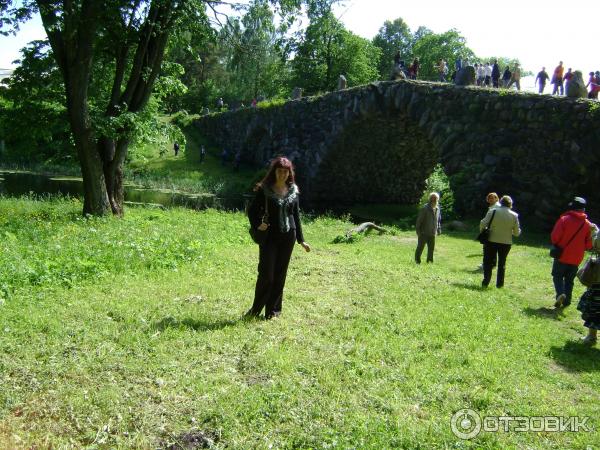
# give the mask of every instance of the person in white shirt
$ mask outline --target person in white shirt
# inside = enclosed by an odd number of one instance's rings
[[[490,208],[484,218],[480,223],[480,231],[489,226],[490,233],[488,242],[484,246],[484,277],[482,283],[482,288],[487,288],[490,282],[493,268],[493,262],[496,258],[498,266],[497,271],[496,287],[501,289],[504,285],[506,260],[512,245],[512,238],[520,235],[521,231],[518,218],[518,214],[512,211],[513,202],[511,196],[505,195],[500,199],[500,207],[496,208]]]
[[[486,63],[485,68],[484,67],[485,72],[484,85],[489,87],[491,85],[492,69],[490,63]]]

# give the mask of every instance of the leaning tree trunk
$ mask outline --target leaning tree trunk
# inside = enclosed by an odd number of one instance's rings
[[[129,140],[125,139],[121,139],[116,142],[110,138],[102,137],[98,143],[98,147],[102,156],[104,177],[106,185],[106,189],[112,213],[119,216],[123,216],[124,188],[123,166],[127,153]]]

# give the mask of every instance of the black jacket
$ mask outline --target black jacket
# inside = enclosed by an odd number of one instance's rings
[[[265,202],[265,195],[263,189],[259,189],[249,207],[247,213],[251,226],[257,228],[262,222],[262,218],[264,214]],[[300,243],[304,242],[299,210],[299,196],[296,194],[296,198],[289,204],[281,206],[286,209],[291,230],[296,229],[296,241]],[[279,231],[279,205],[271,198],[267,198],[268,218],[269,227],[268,228],[269,233]]]

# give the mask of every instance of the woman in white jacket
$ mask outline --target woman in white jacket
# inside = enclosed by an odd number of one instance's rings
[[[506,260],[512,245],[512,238],[520,235],[521,231],[518,218],[518,214],[512,211],[513,200],[508,195],[504,195],[500,200],[500,207],[489,209],[487,215],[480,221],[480,231],[484,229],[489,225],[490,230],[488,243],[484,244],[484,277],[482,283],[482,287],[487,288],[491,279],[494,262],[497,258],[497,274],[496,287],[501,289],[504,285],[505,271]]]

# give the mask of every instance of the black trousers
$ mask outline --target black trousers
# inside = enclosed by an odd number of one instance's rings
[[[289,263],[296,239],[296,234],[294,228],[286,233],[282,233],[272,230],[270,231],[266,243],[260,246],[259,251],[258,278],[257,276],[254,301],[250,313],[254,315],[259,315],[265,307],[265,316],[269,318],[281,312],[283,293]]]
[[[496,287],[504,287],[505,272],[506,260],[511,248],[511,244],[504,244],[492,242],[489,242],[484,245],[484,256],[483,261],[484,277],[482,285],[487,286],[489,285],[495,260],[497,259],[497,274]]]
[[[426,236],[418,235],[418,240],[417,247],[415,253],[415,262],[420,263],[421,261],[421,256],[424,249],[425,245],[427,245],[427,262],[433,262],[433,255],[435,247],[435,241],[436,235]]]

